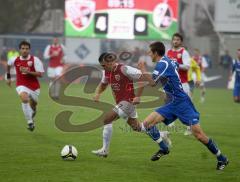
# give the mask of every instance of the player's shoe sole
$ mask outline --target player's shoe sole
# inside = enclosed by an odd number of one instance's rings
[[[92,153],[93,154],[99,157],[102,157],[106,158],[108,156],[108,152],[106,150],[100,149],[98,150],[93,150]]]
[[[229,160],[227,158],[226,161],[218,161],[217,166],[217,168],[215,169],[220,170],[224,170],[227,165],[229,164]]]
[[[155,161],[159,160],[162,156],[167,155],[171,152],[169,151],[163,151],[161,148],[159,151],[154,154],[151,158],[151,161]]]

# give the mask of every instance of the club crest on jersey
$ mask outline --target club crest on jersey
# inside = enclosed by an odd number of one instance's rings
[[[121,80],[120,79],[120,75],[119,74],[115,75],[116,82],[117,81]]]
[[[28,61],[27,64],[30,68],[33,64],[33,62],[32,61]]]
[[[177,58],[179,58],[179,60],[182,56],[183,55],[179,53],[178,55],[177,53]]]

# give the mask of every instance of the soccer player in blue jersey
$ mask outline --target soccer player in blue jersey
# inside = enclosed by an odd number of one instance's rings
[[[233,64],[232,71],[230,76],[230,80],[231,80],[234,72],[235,72],[235,79],[233,93],[233,98],[236,103],[240,103],[240,49],[238,49],[237,52],[237,59],[233,60]]]
[[[199,114],[195,108],[191,100],[187,94],[183,90],[179,77],[176,63],[172,60],[165,56],[165,47],[163,43],[159,42],[155,42],[149,45],[150,49],[148,53],[152,60],[156,65],[154,70],[152,76],[147,73],[144,62],[140,62],[139,66],[145,78],[151,86],[155,86],[159,83],[162,84],[164,90],[170,100],[168,103],[158,108],[153,112],[147,116],[142,125],[152,136],[157,142],[161,142],[162,140],[158,132],[154,131],[152,127],[158,123],[163,122],[166,124],[169,124],[174,121],[178,118],[185,126],[190,126],[193,134],[197,139],[207,147],[210,152],[217,156],[217,170],[223,170],[228,163],[228,159],[223,155],[213,140],[209,138],[204,132],[200,126],[199,121]],[[152,156],[151,160],[154,161],[158,160],[161,156],[169,154],[169,148],[163,143],[160,150]]]

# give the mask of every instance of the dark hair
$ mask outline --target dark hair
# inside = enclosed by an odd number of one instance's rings
[[[160,56],[164,56],[165,54],[165,47],[163,43],[161,42],[153,42],[155,43],[151,43],[149,47],[150,47],[150,48],[153,53],[158,52],[156,53]]]
[[[104,59],[104,57],[109,53],[105,52],[101,54],[98,59],[99,63],[102,63]]]
[[[102,63],[103,61],[110,62],[114,61],[118,58],[117,57],[114,53],[112,53],[105,52],[101,54],[98,59],[99,63]]]
[[[29,47],[30,50],[31,46],[29,42],[24,40],[25,41],[21,41],[19,45],[19,48],[20,50],[22,46],[25,45]]]
[[[183,43],[183,36],[179,33],[175,33],[174,35],[173,33],[172,39],[175,37],[181,38],[180,39]]]

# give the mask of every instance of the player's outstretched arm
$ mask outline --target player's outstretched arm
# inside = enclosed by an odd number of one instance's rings
[[[139,81],[142,79],[140,78],[138,82],[137,81],[137,86],[138,86],[136,90],[136,95],[133,99],[133,103],[134,105],[139,104],[141,99],[140,98],[143,92],[144,88],[144,82],[143,81]]]
[[[100,97],[100,96],[106,89],[108,85],[108,84],[103,83],[101,82],[96,89],[95,93],[95,97],[94,95],[93,99],[96,103],[97,102],[99,101]]]
[[[156,86],[156,82],[152,79],[152,75],[150,74],[146,71],[145,62],[142,61],[138,63],[138,68],[141,70],[142,74],[141,81],[148,82],[149,85],[153,87],[154,86]]]

